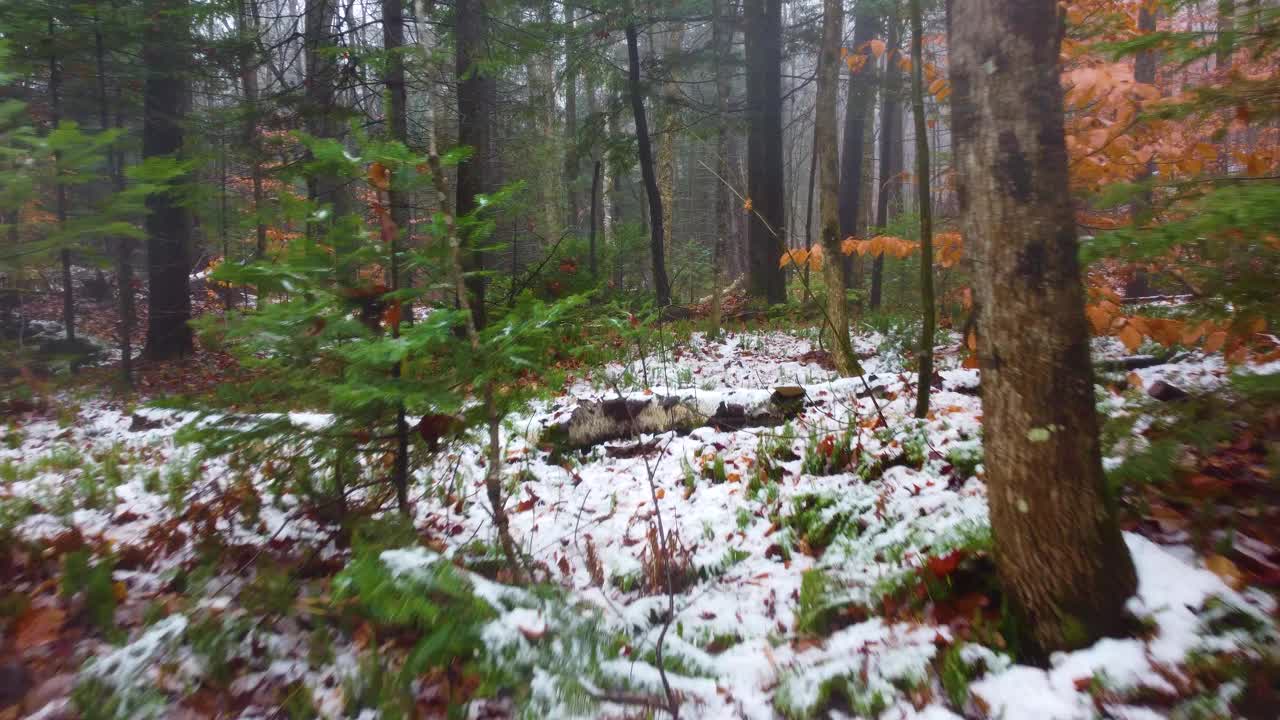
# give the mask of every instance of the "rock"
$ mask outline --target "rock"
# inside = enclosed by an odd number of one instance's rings
[[[1186,398],[1190,395],[1186,391],[1176,386],[1161,380],[1157,380],[1148,387],[1147,391],[1150,396],[1155,399],[1163,402],[1178,401]]]

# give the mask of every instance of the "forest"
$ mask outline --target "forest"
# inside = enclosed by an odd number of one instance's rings
[[[562,718],[993,720],[1275,720],[1280,710],[1280,0],[0,0],[0,720]]]

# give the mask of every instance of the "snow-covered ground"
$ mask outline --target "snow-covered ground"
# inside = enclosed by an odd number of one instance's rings
[[[1027,718],[1162,717],[1164,712],[1127,704],[1145,694],[1179,694],[1180,666],[1194,653],[1244,652],[1274,636],[1268,597],[1235,592],[1183,550],[1125,534],[1141,583],[1128,607],[1151,631],[1143,638],[1106,639],[1087,649],[1055,656],[1047,669],[1014,664],[991,633],[959,633],[954,623],[881,611],[883,597],[916,576],[922,566],[955,550],[979,557],[990,538],[980,462],[981,418],[977,371],[958,368],[955,355],[945,355],[929,419],[914,421],[914,376],[875,354],[884,339],[871,333],[857,340],[868,376],[846,380],[800,358],[814,348],[805,337],[770,333],[732,335],[720,342],[694,340],[658,355],[593,371],[556,399],[508,421],[504,437],[511,533],[524,553],[564,591],[555,601],[469,575],[474,590],[497,614],[482,634],[491,648],[534,668],[528,694],[517,693],[540,717],[621,716],[627,708],[602,683],[653,698],[664,694],[652,657],[670,601],[675,611],[663,640],[669,679],[685,718],[754,718],[875,715],[887,718]],[[217,577],[199,603],[148,627],[125,612],[142,598],[168,599],[173,573],[198,561],[198,534],[214,526],[229,546],[260,547],[293,543],[316,548],[316,558],[341,562],[347,557],[316,519],[296,511],[288,497],[265,501],[253,525],[222,517],[198,528],[176,512],[225,494],[243,472],[221,459],[206,460],[198,473],[173,436],[188,417],[170,411],[123,408],[88,399],[71,418],[37,420],[9,429],[0,464],[39,468],[0,484],[0,504],[32,503],[33,512],[15,521],[14,533],[27,541],[51,543],[72,528],[129,556],[128,547],[147,548],[147,557],[114,574],[132,600],[118,611],[134,642],[118,650],[96,640],[81,643],[79,683],[95,678],[142,705],[145,691],[175,699],[200,682],[208,664],[189,639],[197,613],[247,617],[235,598],[249,578]],[[680,395],[712,410],[722,402],[754,402],[781,385],[802,385],[808,400],[803,414],[788,425],[727,431],[710,428],[605,444],[623,448],[652,441],[650,451],[619,458],[602,446],[566,461],[539,448],[539,431],[572,411],[578,401],[630,394]],[[232,654],[246,660],[232,687],[251,699],[237,712],[244,717],[268,717],[273,708],[253,700],[257,687],[301,683],[324,716],[341,716],[368,639],[334,636],[332,654],[317,656],[303,620],[288,617],[256,625]],[[483,485],[482,448],[463,442],[416,473],[415,525],[438,542],[436,549],[390,550],[381,556],[389,572],[409,579],[480,541],[497,546]],[[586,709],[561,700],[574,649],[562,625],[566,613],[593,618],[601,634],[626,639],[622,651],[605,657],[589,680],[603,699]],[[102,461],[75,466],[66,456],[102,457],[110,452],[125,458],[111,496],[94,507],[59,505],[56,498]],[[1211,390],[1224,384],[1228,370],[1216,358],[1137,370],[1144,385],[1163,378],[1190,390]],[[669,599],[652,572],[659,520],[687,578]],[[817,476],[804,471],[818,446],[848,440],[856,471]],[[971,682],[967,699],[948,697],[939,668],[960,666]],[[843,618],[830,633],[805,630],[803,615],[830,611]],[[831,529],[826,549],[812,547],[799,519]],[[1199,702],[1210,708],[1240,689],[1227,684]],[[1217,620],[1230,611],[1254,619],[1247,630]],[[1126,399],[1108,395],[1102,405],[1108,413],[1126,412]],[[762,462],[774,463],[776,482],[755,482]],[[164,481],[167,472],[200,476],[188,486]],[[326,599],[318,586],[298,604]],[[294,422],[314,426],[324,419],[299,415]],[[194,541],[157,545],[159,535]]]

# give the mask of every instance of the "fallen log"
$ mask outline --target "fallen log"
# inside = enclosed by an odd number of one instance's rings
[[[778,426],[795,417],[804,407],[806,395],[804,388],[797,386],[779,386],[772,391],[744,392],[726,394],[628,396],[579,402],[572,412],[550,421],[539,433],[539,444],[560,450],[580,450],[606,442],[668,432],[687,433],[701,427],[711,427],[722,430],[737,430],[745,427]]]

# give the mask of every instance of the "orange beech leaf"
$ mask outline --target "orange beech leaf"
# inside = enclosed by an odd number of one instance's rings
[[[876,58],[881,58],[884,54],[886,49],[886,45],[884,41],[876,39],[872,39],[867,42],[867,45]]]
[[[1093,305],[1086,308],[1086,313],[1095,334],[1100,335],[1105,334],[1109,330],[1113,317],[1098,305]]]
[[[1141,346],[1143,338],[1142,334],[1132,323],[1128,323],[1120,332],[1118,336],[1120,341],[1129,352],[1134,352]]]
[[[1222,349],[1225,343],[1227,335],[1224,331],[1216,331],[1209,335],[1206,339],[1202,348],[1207,353],[1215,353]]]
[[[383,191],[389,190],[390,186],[390,172],[385,166],[378,162],[370,163],[367,175],[369,183],[376,188]]]

